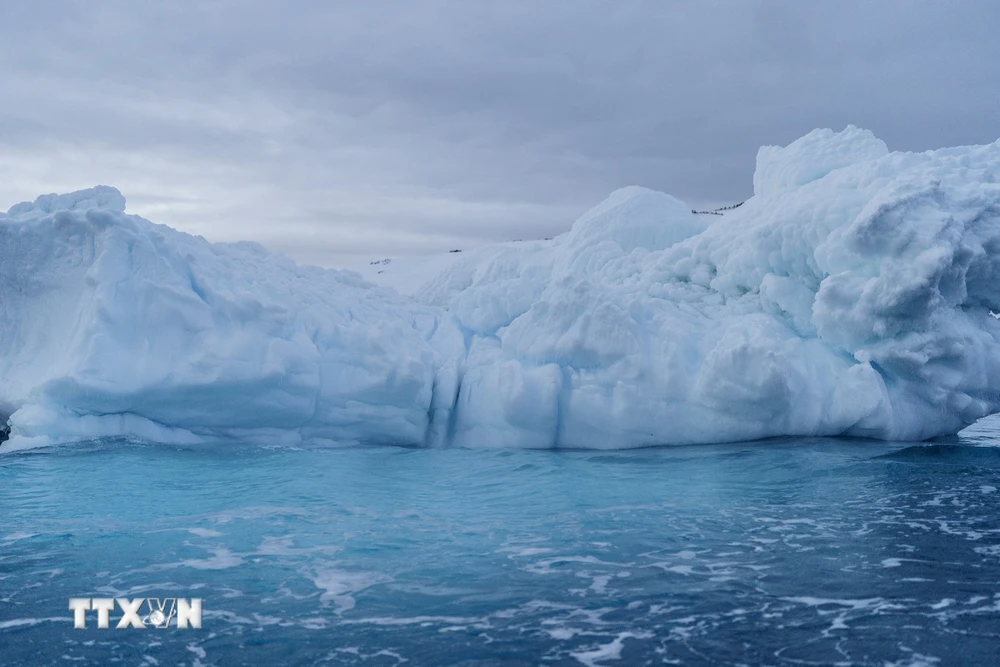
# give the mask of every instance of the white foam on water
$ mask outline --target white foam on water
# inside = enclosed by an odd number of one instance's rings
[[[319,568],[310,577],[314,584],[324,592],[319,596],[323,604],[333,604],[336,613],[341,614],[355,607],[355,599],[352,595],[372,586],[392,581],[391,577],[377,573],[345,571],[335,568]]]
[[[31,626],[43,623],[52,622],[69,622],[73,620],[71,617],[29,617],[23,618],[11,619],[0,621],[0,629],[6,629],[20,627]]]
[[[630,638],[639,639],[644,639],[653,636],[649,633],[627,632],[621,632],[612,641],[588,651],[571,652],[570,655],[581,663],[589,667],[601,667],[602,662],[620,660],[625,640]]]

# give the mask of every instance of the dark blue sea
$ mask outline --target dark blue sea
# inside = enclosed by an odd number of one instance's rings
[[[243,447],[228,445],[185,448],[119,440],[92,441],[0,456],[0,665],[664,665],[1000,665],[1000,420],[986,421],[948,441],[919,444],[837,439],[787,439],[743,444],[600,452],[444,449]],[[202,598],[203,628],[98,629],[92,614],[85,629],[75,629],[67,600],[77,598]]]

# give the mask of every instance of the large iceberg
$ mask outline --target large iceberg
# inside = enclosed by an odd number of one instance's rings
[[[1000,405],[1000,225],[1000,144],[892,154],[872,133],[850,126],[840,133],[819,129],[785,147],[763,147],[758,154],[752,199],[710,222],[670,195],[634,187],[619,190],[554,240],[497,245],[464,255],[409,296],[373,285],[354,273],[299,266],[252,243],[214,244],[124,213],[124,197],[107,186],[19,205],[0,218],[0,411],[11,417],[9,449],[102,435],[128,435],[168,442],[192,443],[213,440],[372,442],[431,445],[613,448],[744,440],[786,435],[843,435],[912,440],[950,434],[999,409]]]

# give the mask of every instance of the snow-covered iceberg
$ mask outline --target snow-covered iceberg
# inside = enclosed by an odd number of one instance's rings
[[[763,147],[758,154],[753,197],[734,211],[708,221],[671,196],[639,188],[620,189],[554,240],[498,245],[464,255],[408,298],[350,273],[298,266],[253,244],[213,244],[124,213],[124,199],[111,187],[40,198],[0,216],[0,413],[10,414],[11,448],[90,436],[126,434],[177,443],[215,439],[368,441],[431,445],[611,448],[740,440],[786,435],[847,435],[913,440],[954,433],[1000,406],[1000,256],[1000,144],[892,154],[873,134],[850,126],[841,133],[818,129],[786,147]]]

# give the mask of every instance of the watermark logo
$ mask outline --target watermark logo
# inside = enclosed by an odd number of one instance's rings
[[[142,619],[145,624],[158,628],[165,628],[169,627],[171,620],[175,615],[177,606],[177,599],[173,598],[166,598],[162,599],[156,598],[147,598],[146,603],[149,608],[147,616]],[[198,599],[199,611],[197,623],[194,627],[200,627],[201,622],[200,613],[200,599]],[[190,609],[190,602],[188,606]]]
[[[107,629],[111,627],[111,614],[117,605],[122,614],[115,627],[119,629],[130,628],[145,629],[149,627],[164,629],[170,627],[172,621],[178,629],[200,629],[202,625],[202,598],[138,598],[134,599],[116,598],[69,598],[69,610],[74,611],[74,627],[78,629],[86,629],[88,611],[96,611],[98,628]]]

